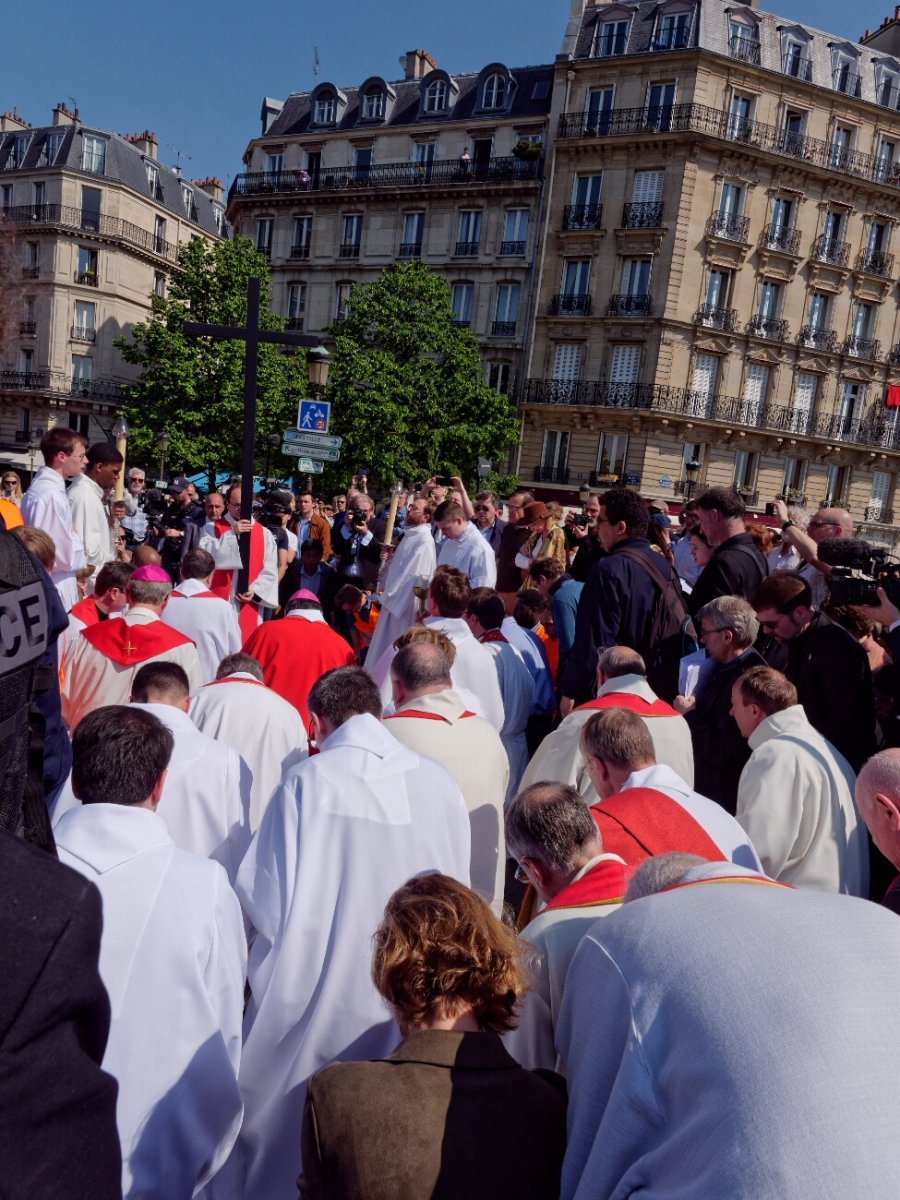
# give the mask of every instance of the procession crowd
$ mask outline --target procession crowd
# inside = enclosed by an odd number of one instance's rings
[[[900,1161],[889,1102],[900,1062],[888,1019],[900,984],[900,698],[900,614],[889,579],[839,507],[808,514],[774,500],[769,520],[752,522],[737,491],[711,487],[684,505],[676,525],[665,499],[614,486],[567,512],[520,489],[505,499],[443,475],[376,499],[362,473],[333,501],[267,484],[244,520],[239,480],[200,496],[184,475],[159,492],[132,466],[120,502],[112,491],[124,465],[116,450],[57,427],[41,440],[44,465],[23,495],[10,471],[2,476],[0,560],[17,538],[22,570],[40,572],[48,635],[39,690],[38,810],[0,838],[4,985],[0,1008],[0,1194],[11,1197],[248,1200],[685,1197],[698,1199],[895,1198]]]

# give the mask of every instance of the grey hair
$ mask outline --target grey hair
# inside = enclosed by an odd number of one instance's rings
[[[717,630],[729,629],[734,633],[736,644],[743,648],[751,645],[755,642],[759,632],[759,621],[753,608],[746,599],[732,595],[726,595],[715,598],[702,607],[698,614],[698,620],[705,620]]]
[[[216,680],[221,679],[236,673],[250,674],[259,682],[263,682],[264,676],[262,667],[258,660],[244,652],[237,652],[223,658],[219,663],[216,673]]]
[[[804,508],[800,506],[789,506],[787,510],[789,519],[799,528],[805,532],[811,519],[811,514]]]
[[[573,871],[586,850],[591,857],[602,852],[600,835],[586,802],[575,788],[561,783],[542,781],[534,784],[519,793],[508,806],[505,816],[505,829],[507,846],[516,859],[532,858],[558,872]]]
[[[163,603],[168,597],[174,585],[170,582],[143,580],[136,580],[132,577],[126,585],[126,593],[130,602],[134,604],[144,604],[155,605]]]
[[[646,677],[646,666],[643,658],[633,649],[623,646],[611,646],[599,653],[596,669],[608,679],[617,678],[630,674],[634,674]]]
[[[681,881],[690,870],[708,861],[694,854],[679,852],[672,852],[647,858],[636,870],[627,888],[624,899],[625,903],[656,894]]]
[[[868,801],[878,792],[885,793],[895,798],[900,798],[900,753],[889,749],[875,755],[868,760],[861,769],[856,782],[856,793],[857,803],[862,796]]]
[[[452,685],[449,661],[441,648],[426,642],[412,642],[398,650],[390,665],[390,674],[408,694],[418,693],[421,689],[439,686],[449,689]]]

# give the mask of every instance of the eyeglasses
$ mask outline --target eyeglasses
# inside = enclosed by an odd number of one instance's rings
[[[813,520],[808,524],[808,529],[815,529],[821,527],[828,526],[839,527],[841,523],[833,520]]]
[[[473,507],[474,511],[479,512],[487,512],[491,511],[491,507],[486,505],[474,505]]]
[[[701,626],[700,636],[701,638],[711,636],[712,634],[725,632],[727,630],[725,628],[703,629]]]

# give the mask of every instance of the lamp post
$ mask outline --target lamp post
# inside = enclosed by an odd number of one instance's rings
[[[38,427],[32,430],[29,439],[29,453],[31,482],[34,478],[34,463],[35,455],[41,439],[43,438],[44,432],[43,428]]]
[[[165,483],[165,461],[170,441],[168,434],[163,431],[157,436],[156,443],[160,455],[159,472],[160,482]]]
[[[124,494],[124,483],[125,477],[127,440],[130,434],[130,430],[126,418],[119,416],[113,427],[116,449],[122,457],[122,463],[116,481],[114,489],[114,497],[115,501],[122,501]]]
[[[313,394],[313,398],[319,399],[326,386],[330,369],[331,356],[324,346],[319,345],[310,348],[307,353],[307,367],[309,384]]]
[[[583,507],[590,500],[590,489],[587,482],[583,482],[580,487],[579,492],[579,501]]]
[[[690,460],[686,462],[684,468],[687,479],[685,485],[684,492],[686,499],[690,499],[693,495],[697,485],[697,479],[701,469],[701,465],[696,456],[692,456]]]

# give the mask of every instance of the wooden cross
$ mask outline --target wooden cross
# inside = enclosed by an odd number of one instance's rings
[[[247,283],[247,314],[245,327],[186,322],[181,326],[185,335],[211,338],[215,340],[243,340],[246,345],[244,372],[244,414],[241,471],[241,484],[242,496],[240,518],[249,521],[252,511],[256,423],[256,411],[258,364],[258,351],[260,342],[312,347],[319,344],[319,337],[303,333],[261,329],[259,325],[260,293],[260,281],[258,277],[249,277]],[[239,540],[242,565],[238,576],[237,591],[241,595],[249,590],[250,533],[241,535]]]

